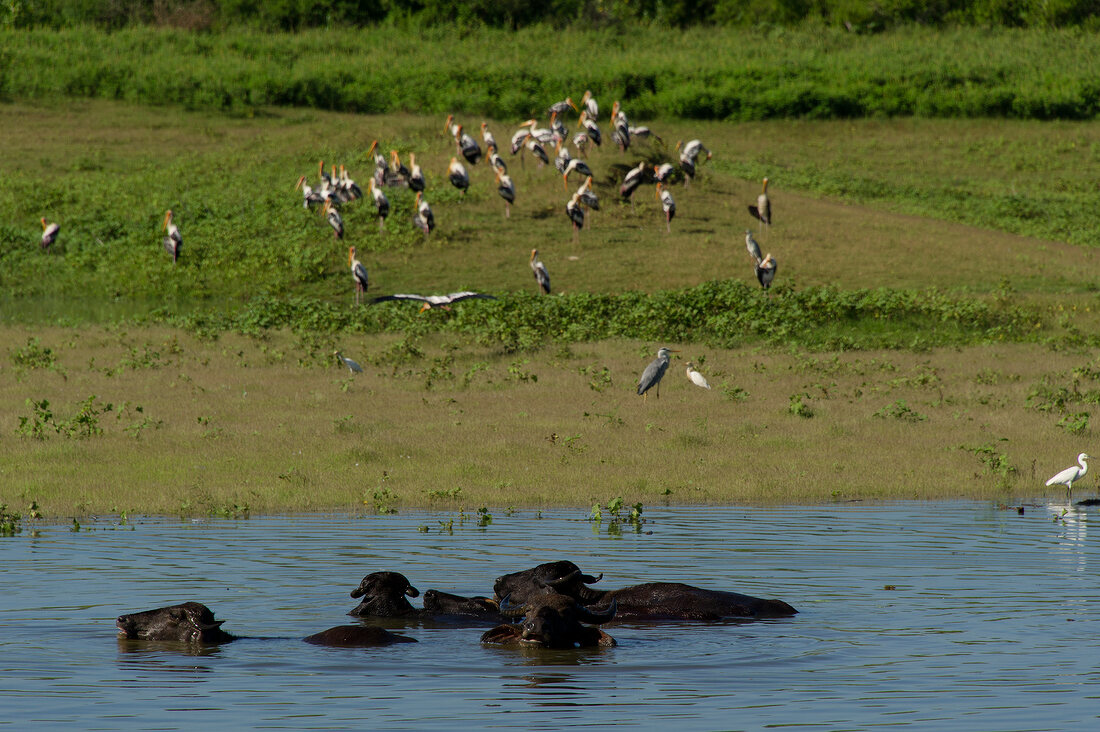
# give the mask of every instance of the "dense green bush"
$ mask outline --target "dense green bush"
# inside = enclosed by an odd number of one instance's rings
[[[861,32],[874,32],[904,24],[1027,27],[1096,26],[1100,7],[1094,0],[820,0],[545,0],[539,3],[522,0],[264,0],[7,0],[0,8],[0,26],[15,27],[94,25],[107,29],[146,23],[196,29],[242,24],[291,31],[310,27],[363,26],[387,22],[501,27],[513,29],[539,23],[558,25],[602,25],[641,22],[684,27],[699,25],[795,25],[809,23],[833,25]]]
[[[875,36],[860,36],[844,31],[777,31],[766,34],[741,30],[690,29],[678,32],[672,45],[666,29],[638,27],[626,35],[611,31],[577,30],[563,34],[543,25],[514,32],[483,29],[459,32],[453,27],[398,32],[390,28],[274,34],[242,29],[211,34],[137,27],[107,33],[86,28],[54,31],[0,31],[0,98],[92,97],[243,113],[264,105],[297,106],[365,113],[407,112],[469,113],[505,119],[542,114],[546,102],[587,87],[605,104],[614,99],[628,100],[632,117],[642,119],[663,115],[700,119],[754,120],[784,117],[823,119],[871,116],[979,117],[984,116],[1042,119],[1093,119],[1100,110],[1100,38],[1075,31],[932,31],[913,28]]]

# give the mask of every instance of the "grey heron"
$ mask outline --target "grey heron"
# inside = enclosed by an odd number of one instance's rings
[[[754,238],[751,229],[745,229],[745,239],[747,251],[753,260],[754,265],[761,263],[763,259],[759,245]]]
[[[177,226],[173,222],[173,211],[167,210],[162,228],[168,233],[163,240],[163,245],[167,253],[172,255],[174,265],[177,261],[182,247],[182,237]]]
[[[547,269],[543,263],[538,257],[538,249],[532,249],[529,263],[539,287],[546,294],[550,294],[551,290],[550,278]]]
[[[695,368],[693,363],[689,361],[686,365],[686,375],[695,385],[709,390],[711,388],[705,377],[699,372]]]
[[[1073,483],[1085,475],[1088,469],[1087,461],[1092,457],[1086,453],[1080,453],[1077,458],[1078,464],[1061,471],[1046,482],[1045,486],[1051,486],[1057,484],[1061,484],[1067,486],[1067,495],[1071,494]]]
[[[59,224],[55,223],[51,223],[47,224],[46,220],[44,217],[40,218],[43,231],[41,238],[41,249],[47,249],[56,241],[60,228]]]
[[[333,352],[340,362],[348,368],[350,373],[362,373],[363,370],[359,363],[349,358],[343,356],[339,350]]]
[[[656,386],[656,395],[659,399],[659,384],[669,366],[670,353],[675,352],[679,352],[662,346],[657,353],[657,358],[646,367],[641,376],[637,389],[637,394],[642,395],[644,401],[647,397],[647,391]]]

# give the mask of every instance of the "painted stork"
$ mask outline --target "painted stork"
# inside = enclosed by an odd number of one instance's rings
[[[585,107],[585,111],[587,115],[593,122],[598,121],[599,115],[599,110],[598,105],[590,90],[586,90],[581,101],[581,105]]]
[[[415,162],[415,153],[410,153],[409,157],[411,168],[409,179],[409,188],[415,191],[420,192],[425,191],[426,181],[420,166]]]
[[[559,173],[563,172],[570,161],[571,157],[567,147],[563,147],[562,141],[558,140],[555,147],[556,151],[556,156],[554,161],[555,167]]]
[[[663,346],[657,353],[657,358],[646,367],[641,376],[637,389],[637,394],[642,395],[645,402],[647,393],[651,388],[656,387],[656,395],[659,399],[659,384],[668,368],[671,352],[678,352]]]
[[[506,218],[510,218],[510,206],[514,203],[515,197],[515,190],[513,181],[508,175],[497,170],[496,175],[499,195],[505,200],[506,206]]]
[[[569,96],[566,99],[551,105],[548,109],[548,113],[552,115],[559,115],[564,114],[567,110],[571,108],[575,111],[577,111],[577,107]]]
[[[566,183],[567,179],[570,174],[575,173],[590,178],[594,175],[588,165],[583,160],[579,159],[570,159],[562,172],[563,178],[563,184]]]
[[[457,188],[465,195],[469,185],[469,176],[463,164],[457,160],[457,157],[452,157],[450,163],[448,171],[448,176],[451,184]]]
[[[471,165],[476,165],[482,156],[482,151],[475,139],[463,131],[463,126],[459,125],[455,140],[460,153]]]
[[[666,227],[668,232],[671,233],[671,228],[670,223],[676,212],[676,205],[670,192],[664,188],[662,183],[658,182],[656,185],[656,197],[660,200],[664,214],[666,215]]]
[[[630,144],[629,122],[624,112],[621,111],[620,103],[616,100],[613,105],[611,120],[612,131],[612,138],[624,153]]]
[[[686,365],[686,375],[695,385],[709,390],[711,387],[704,376],[696,370],[693,363],[689,361]]]
[[[373,178],[369,181],[368,188],[368,192],[376,209],[379,219],[380,233],[384,231],[384,222],[390,210],[390,203],[387,197],[376,184]]]
[[[524,123],[529,127],[528,133],[533,137],[541,144],[550,144],[553,140],[553,131],[549,128],[540,128],[536,127],[537,123],[536,119],[531,119]]]
[[[315,206],[324,204],[324,197],[319,193],[315,192],[307,182],[305,176],[300,176],[297,182],[295,189],[301,189],[303,196],[303,208],[308,209]]]
[[[527,149],[536,157],[538,158],[540,167],[543,165],[549,164],[550,160],[548,155],[542,146],[532,135],[528,134],[526,144]]]
[[[58,236],[60,228],[59,224],[55,223],[51,223],[47,224],[46,220],[43,216],[40,220],[43,230],[41,238],[41,248],[44,250],[49,249],[51,245],[55,242]]]
[[[534,120],[530,120],[522,125],[513,135],[510,142],[511,146],[511,154],[516,155],[523,147],[530,133],[530,129],[528,125],[534,122]]]
[[[663,143],[662,138],[646,126],[637,126],[639,127],[628,126],[628,133],[631,138],[645,139],[646,138],[653,137]]]
[[[587,135],[598,148],[601,145],[602,139],[601,131],[595,121],[592,120],[586,110],[581,112],[579,123]]]
[[[631,201],[632,211],[634,206],[632,196],[637,188],[644,182],[646,171],[646,161],[642,161],[634,168],[628,171],[620,188],[620,196],[624,199]]]
[[[560,116],[556,113],[552,113],[550,119],[550,127],[552,135],[551,141],[557,142],[566,140],[568,135],[568,129],[562,121]]]
[[[413,218],[414,224],[424,232],[426,239],[435,226],[434,215],[427,201],[422,198],[422,191],[417,191],[415,203],[416,209]]]
[[[770,253],[760,262],[756,265],[755,272],[758,280],[764,290],[768,290],[775,276],[777,268],[777,262]]]
[[[449,305],[464,300],[473,298],[488,299],[498,299],[494,296],[470,291],[464,291],[442,295],[432,295],[426,296],[415,294],[395,294],[373,298],[372,304],[388,301],[398,301],[403,300],[418,301],[423,303],[420,312],[430,309],[440,308],[446,310],[450,310]]]
[[[342,239],[344,234],[344,223],[341,215],[335,208],[331,201],[326,201],[323,208],[323,211],[329,224],[333,228],[334,234],[334,238],[338,240]]]
[[[166,252],[172,255],[174,265],[177,261],[182,247],[182,237],[177,226],[173,222],[173,212],[168,210],[165,216],[162,228],[168,233],[163,240],[163,245]]]
[[[356,200],[362,197],[363,193],[361,189],[358,185],[349,175],[345,166],[341,164],[340,169],[340,183],[345,191],[348,193],[351,200]]]
[[[408,184],[411,174],[410,170],[400,161],[399,154],[396,149],[391,149],[390,154],[391,159],[389,168],[392,174],[403,181]]]
[[[701,141],[697,139],[693,139],[684,144],[683,145],[683,153],[694,160],[698,157],[701,152],[706,152],[706,159],[708,160],[712,158],[712,153],[705,147]],[[681,148],[679,143],[678,143],[677,149]]]
[[[356,289],[355,302],[357,305],[361,303],[362,296],[368,291],[368,274],[366,268],[356,257],[356,246],[349,247],[348,258],[349,265]]]
[[[762,183],[762,191],[758,196],[756,206],[749,205],[748,209],[751,215],[765,224],[766,227],[770,227],[771,221],[771,209],[770,200],[767,194],[768,178],[764,177]]]
[[[547,269],[543,263],[538,257],[538,249],[532,249],[529,263],[537,283],[542,292],[546,294],[550,294],[551,290],[550,278]]]
[[[579,203],[579,195],[575,192],[568,203],[567,202],[565,211],[573,226],[574,238],[575,242],[578,238],[580,229],[584,227],[585,213],[582,207]]]
[[[483,121],[480,126],[481,128],[483,141],[487,150],[491,147],[496,148],[497,144],[495,138],[492,133],[488,128],[487,122]]]
[[[502,174],[507,174],[507,166],[505,162],[498,153],[496,146],[490,146],[486,149],[491,167]]]
[[[675,169],[674,166],[669,163],[662,163],[664,164],[654,166],[654,177],[657,182],[663,183],[667,183]]]
[[[461,126],[455,122],[454,115],[450,113],[446,118],[444,130],[452,137],[457,136]]]
[[[577,193],[579,201],[582,204],[588,209],[600,211],[600,209],[598,197],[592,189],[592,176],[588,176],[583,184],[578,188]]]

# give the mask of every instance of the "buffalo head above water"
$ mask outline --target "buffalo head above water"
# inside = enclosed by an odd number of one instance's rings
[[[175,641],[200,644],[215,644],[228,642],[237,639],[232,635],[220,629],[224,621],[215,620],[213,612],[206,606],[196,601],[179,604],[136,613],[122,615],[117,618],[116,623],[120,637],[133,640]]]
[[[347,614],[354,616],[398,617],[417,614],[418,610],[409,603],[406,597],[418,597],[420,593],[403,574],[395,572],[374,572],[364,577],[359,586],[349,594],[353,598],[362,598],[360,604]]]
[[[578,647],[615,646],[615,640],[598,628],[583,624],[601,624],[609,621],[614,617],[616,610],[614,601],[605,609],[586,608],[570,598],[551,591],[544,591],[541,595],[533,596],[525,604],[513,605],[506,599],[501,602],[501,613],[524,618],[518,625],[507,624],[498,626],[486,632],[481,638],[481,642],[511,645],[523,645],[557,649],[570,649]]]
[[[495,597],[499,600],[507,596],[512,602],[522,604],[534,597],[542,595],[549,589],[584,600],[588,599],[584,592],[584,585],[598,582],[604,575],[594,576],[584,574],[574,562],[564,560],[540,564],[533,568],[504,575],[496,579],[494,586]]]

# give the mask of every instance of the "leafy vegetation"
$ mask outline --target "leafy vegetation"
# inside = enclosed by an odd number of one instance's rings
[[[501,119],[523,119],[542,112],[549,103],[590,88],[604,105],[621,98],[634,118],[673,117],[716,120],[815,119],[897,116],[1045,119],[1094,119],[1100,109],[1100,37],[1074,30],[943,30],[911,27],[880,35],[856,35],[841,28],[761,31],[702,26],[679,31],[670,45],[667,26],[595,29],[588,24],[564,34],[542,25],[517,30],[379,27],[284,34],[238,28],[210,34],[139,26],[110,32],[88,28],[0,31],[0,99],[95,98],[250,114],[266,106],[301,107],[362,113],[464,113]]]

